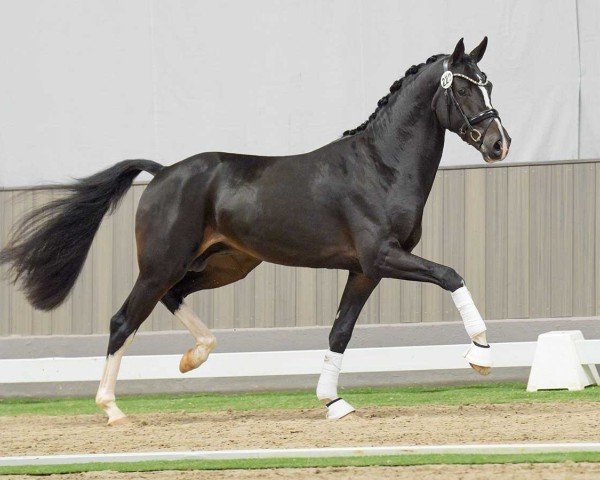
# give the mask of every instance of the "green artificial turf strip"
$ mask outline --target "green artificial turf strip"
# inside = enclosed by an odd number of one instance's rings
[[[485,383],[458,386],[408,387],[384,388],[359,388],[342,390],[341,395],[356,407],[375,406],[461,405],[485,403],[489,404],[530,402],[600,401],[600,387],[591,387],[578,392],[556,391],[526,392],[524,383]],[[174,412],[181,411],[193,412],[237,410],[288,409],[316,408],[320,406],[312,390],[288,392],[270,392],[227,394],[208,393],[192,394],[125,396],[118,398],[119,407],[128,413]],[[50,399],[0,399],[0,416],[29,414],[51,415],[94,414],[99,412],[92,398],[82,398]]]
[[[63,465],[0,467],[0,475],[41,475],[73,473],[104,470],[108,471],[131,472],[176,470],[210,470],[243,469],[332,467],[354,466],[358,467],[377,466],[397,466],[443,464],[495,464],[518,463],[558,463],[567,461],[576,462],[600,462],[600,452],[570,452],[568,453],[519,454],[435,454],[350,457],[253,459],[237,460],[197,460],[97,463]]]

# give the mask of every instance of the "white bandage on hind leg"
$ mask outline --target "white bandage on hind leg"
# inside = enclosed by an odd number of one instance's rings
[[[451,293],[454,302],[461,315],[466,331],[471,339],[486,331],[486,326],[472,299],[471,295],[466,286],[464,286]]]
[[[343,354],[330,351],[327,351],[325,355],[323,368],[318,383],[316,393],[319,400],[326,402],[330,402],[338,398],[337,389],[339,374],[341,369]]]

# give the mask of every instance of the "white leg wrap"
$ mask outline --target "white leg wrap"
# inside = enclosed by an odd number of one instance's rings
[[[491,349],[487,342],[485,333],[486,331],[486,326],[472,299],[471,295],[466,286],[464,286],[451,293],[456,306],[460,313],[466,330],[473,342],[464,355],[468,362],[479,367],[492,367],[492,358]],[[481,373],[481,369],[476,369]]]
[[[469,337],[473,338],[486,331],[486,326],[472,299],[471,295],[466,286],[464,286],[451,293],[454,302],[461,315],[464,325]]]
[[[333,352],[329,349],[325,354],[325,359],[317,387],[317,398],[327,404],[327,420],[338,420],[343,417],[354,411],[354,407],[342,398],[338,397],[337,390],[337,385],[342,367],[342,359],[345,354]]]
[[[339,374],[341,369],[343,354],[327,351],[325,355],[323,368],[318,382],[316,394],[319,400],[327,403],[337,399],[338,398],[337,389]]]
[[[319,400],[326,403],[327,410],[327,414],[326,418],[330,420],[337,420],[355,411],[355,409],[347,402],[338,396],[337,390],[338,380],[342,362],[343,354],[327,351],[325,355],[323,368],[317,386],[317,396]]]

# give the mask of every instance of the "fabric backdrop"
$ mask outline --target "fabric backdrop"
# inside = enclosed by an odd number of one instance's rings
[[[1,0],[0,5],[0,186],[28,186],[85,175],[125,158],[150,158],[169,164],[201,151],[219,150],[274,155],[308,151],[336,139],[342,131],[360,124],[374,109],[379,98],[406,69],[435,53],[449,53],[462,36],[469,51],[487,34],[491,42],[481,66],[494,83],[493,101],[514,141],[509,162],[529,162],[600,157],[600,128],[596,120],[600,107],[600,3],[596,0],[501,0],[477,2],[470,0],[367,1],[363,0],[266,0],[186,1],[133,0]],[[450,134],[442,164],[460,165],[482,163],[480,155]]]

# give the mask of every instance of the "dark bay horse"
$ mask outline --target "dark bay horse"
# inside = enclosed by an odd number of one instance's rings
[[[395,82],[369,119],[355,129],[344,132],[343,137],[310,153],[279,158],[216,152],[199,154],[168,167],[146,160],[128,160],[64,187],[66,195],[28,214],[14,231],[9,242],[0,253],[0,261],[11,266],[13,283],[18,281],[33,306],[47,311],[56,307],[66,298],[81,270],[103,216],[114,209],[140,171],[155,175],[140,199],[135,228],[140,275],[124,303],[111,320],[107,358],[96,400],[113,425],[126,419],[115,403],[115,384],[123,351],[159,300],[189,328],[197,343],[181,359],[180,370],[185,373],[203,363],[216,344],[214,336],[183,300],[197,290],[217,288],[242,279],[263,261],[284,265],[349,270],[349,276],[329,339],[329,347],[317,389],[317,397],[328,405],[328,418],[340,418],[354,409],[336,394],[342,357],[362,307],[382,277],[433,283],[451,292],[472,342],[464,357],[482,374],[490,370],[491,357],[485,334],[486,327],[460,275],[451,268],[424,259],[410,253],[420,240],[423,210],[436,175],[444,145],[445,130],[449,130],[480,151],[486,162],[500,161],[506,157],[511,141],[490,101],[491,84],[478,67],[487,45],[486,38],[467,55],[461,38],[451,55],[434,55],[424,64],[411,67],[403,78]]]

